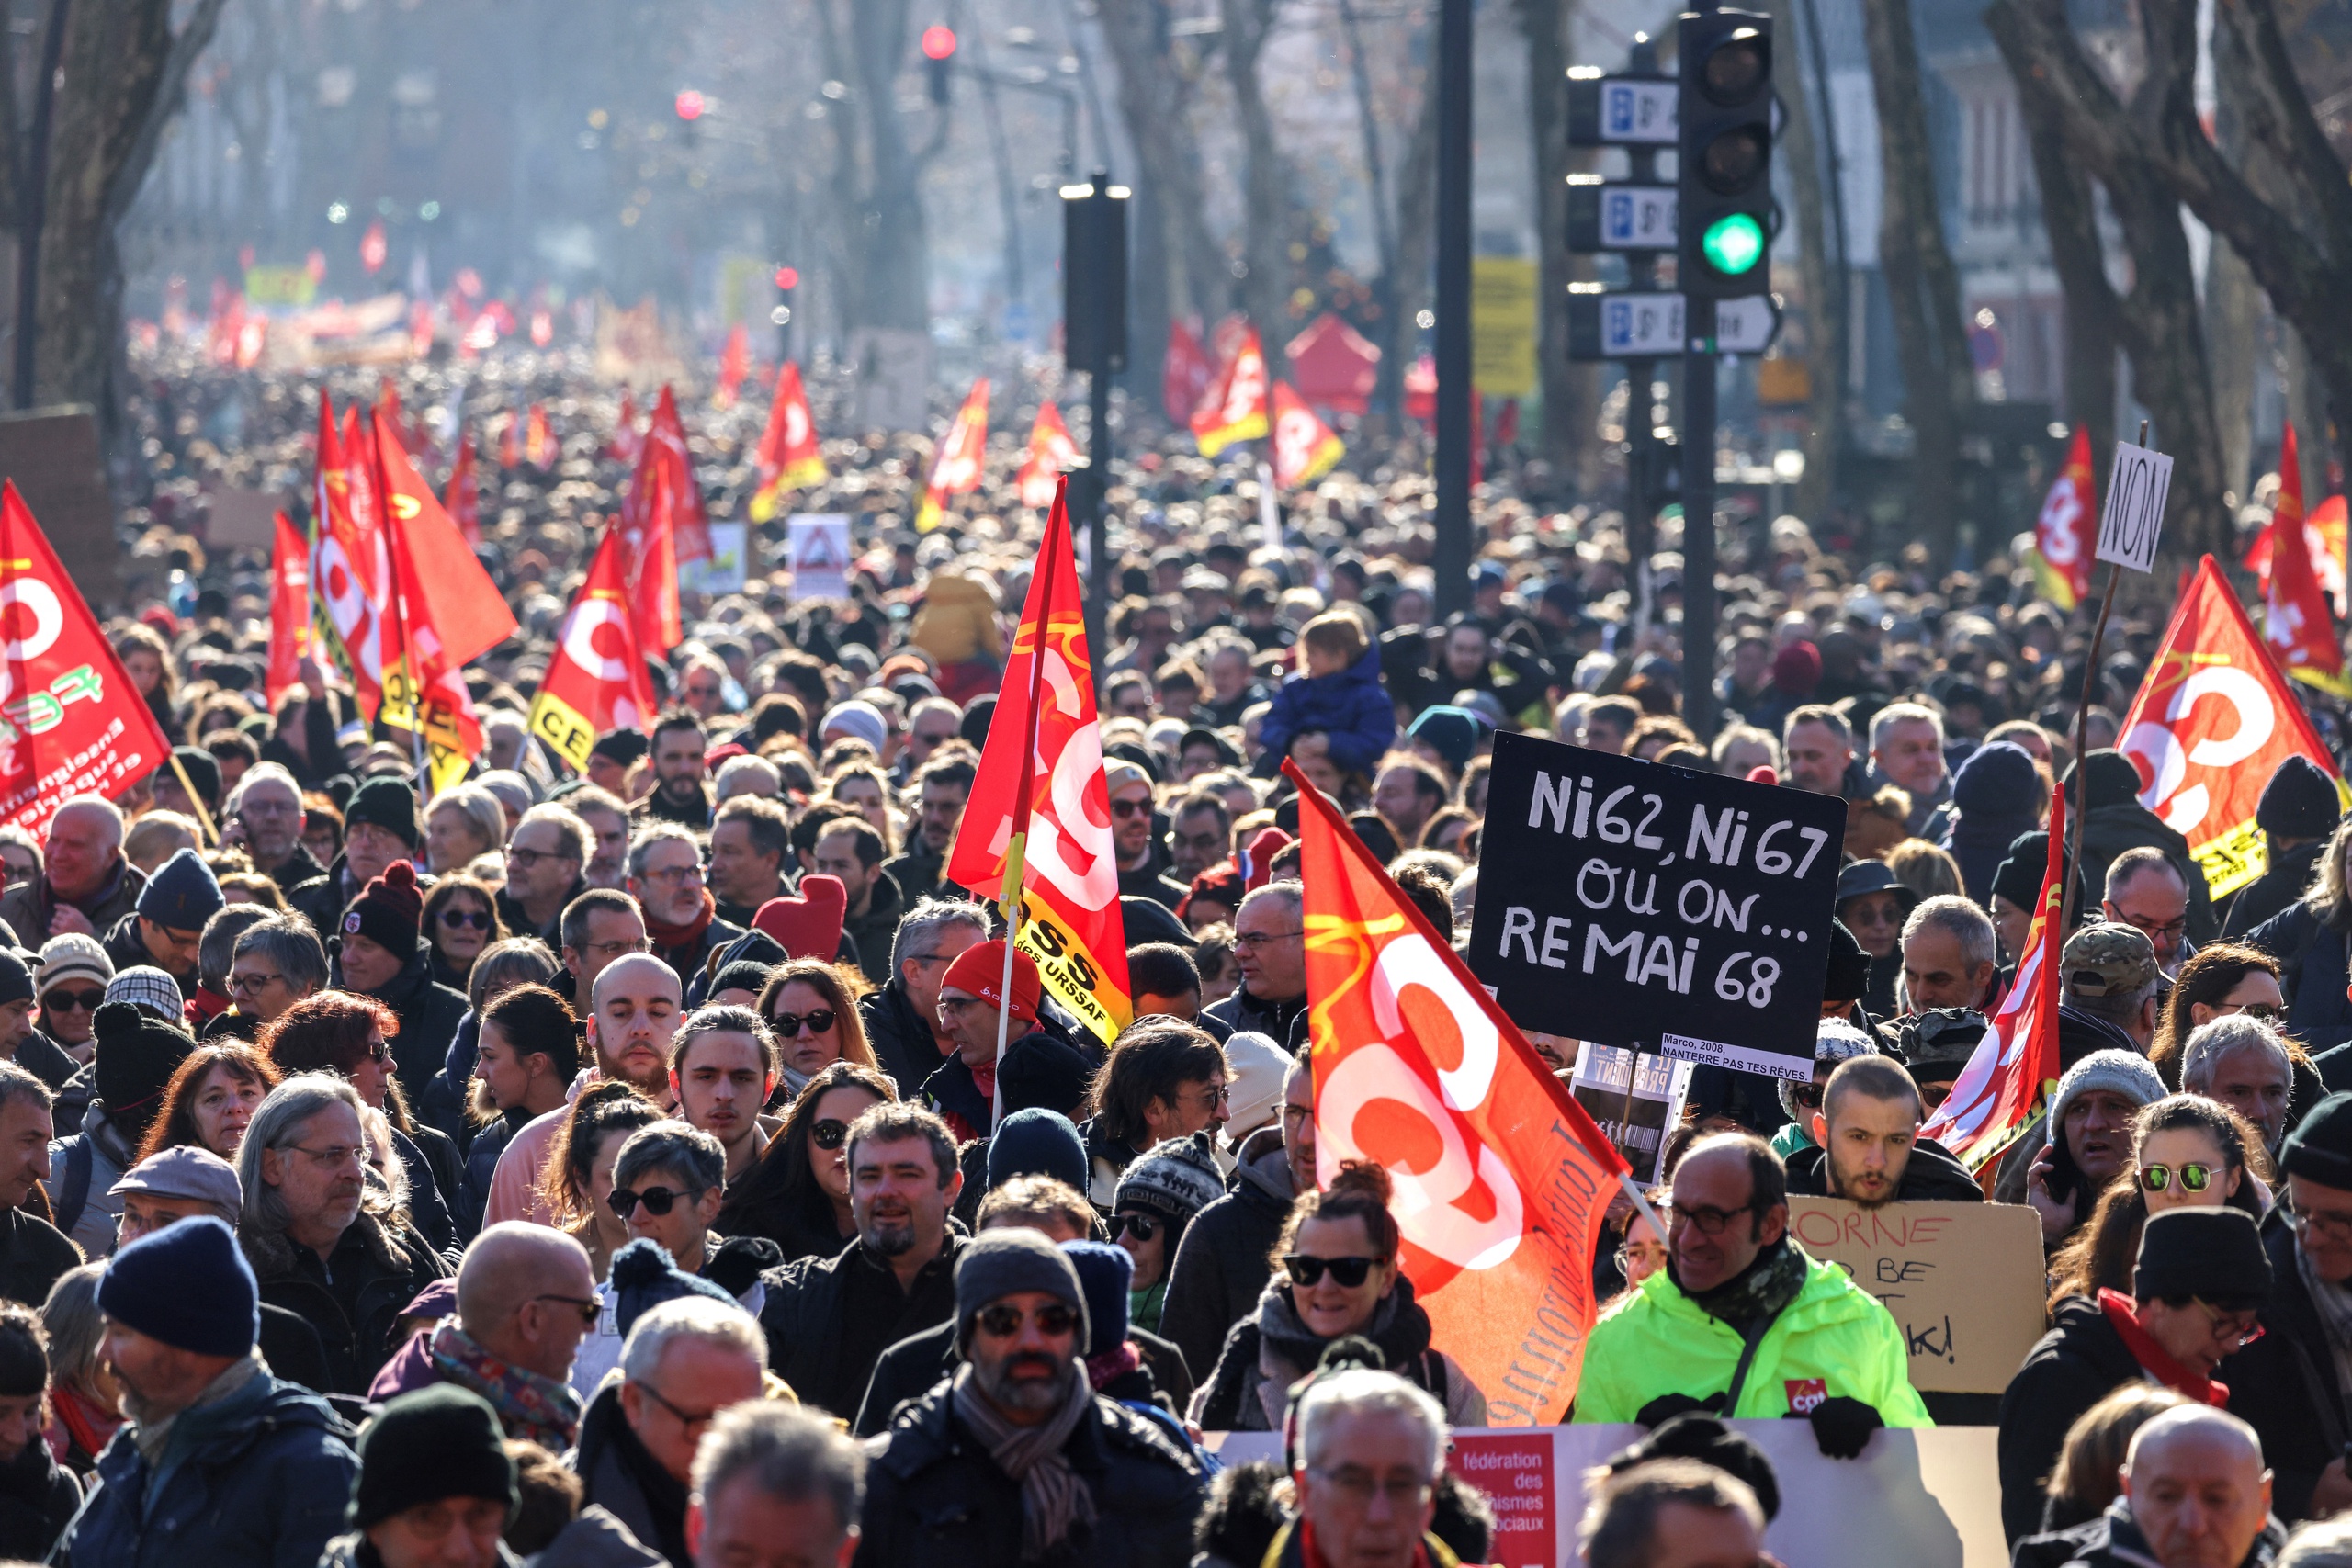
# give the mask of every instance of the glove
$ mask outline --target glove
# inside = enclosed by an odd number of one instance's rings
[[[1825,1457],[1846,1460],[1859,1456],[1867,1446],[1872,1434],[1885,1424],[1875,1407],[1849,1396],[1827,1397],[1807,1414],[1820,1451]]]
[[[1651,1430],[1678,1416],[1694,1412],[1715,1414],[1722,1396],[1718,1394],[1703,1401],[1680,1393],[1660,1396],[1648,1403],[1636,1414],[1635,1422]]]

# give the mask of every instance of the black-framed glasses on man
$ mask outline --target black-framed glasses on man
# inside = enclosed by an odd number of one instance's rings
[[[550,1293],[529,1298],[532,1303],[548,1302],[557,1303],[571,1307],[579,1315],[583,1325],[594,1327],[601,1318],[603,1308],[601,1303],[594,1299]]]
[[[1250,932],[1240,934],[1234,938],[1232,945],[1235,949],[1255,952],[1274,942],[1303,936],[1303,928],[1279,932]]]

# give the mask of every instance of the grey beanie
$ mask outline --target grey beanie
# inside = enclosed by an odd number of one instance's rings
[[[2044,1144],[2054,1143],[2071,1100],[2087,1090],[2106,1090],[2119,1093],[2143,1107],[2165,1097],[2165,1084],[2152,1065],[2142,1056],[2120,1048],[2106,1048],[2085,1056],[2063,1076],[2051,1100],[2044,1129]]]
[[[1083,1290],[1075,1269],[1063,1252],[1038,1232],[1020,1228],[989,1231],[977,1237],[958,1253],[954,1269],[956,1317],[956,1345],[960,1353],[968,1346],[973,1320],[983,1308],[1008,1295],[1027,1291],[1052,1294],[1071,1306],[1078,1314],[1077,1343],[1081,1352],[1091,1337]]]
[[[1842,1019],[1827,1019],[1818,1023],[1814,1058],[1817,1071],[1821,1065],[1836,1065],[1856,1056],[1881,1054],[1871,1038],[1854,1025]],[[1802,1112],[1793,1097],[1794,1085],[1784,1079],[1777,1085],[1777,1094],[1785,1115],[1801,1126],[1809,1127],[1809,1115]]]

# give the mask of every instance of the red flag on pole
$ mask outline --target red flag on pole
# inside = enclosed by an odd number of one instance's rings
[[[361,713],[372,722],[380,701],[383,667],[381,621],[390,571],[382,558],[380,532],[376,525],[375,487],[365,439],[353,409],[339,437],[330,399],[321,392],[314,519],[310,572],[319,645],[350,681]]]
[[[744,323],[738,321],[730,327],[723,346],[719,363],[714,403],[718,408],[731,408],[737,401],[749,367],[748,334]]]
[[[655,444],[648,439],[616,522],[621,543],[622,572],[639,644],[650,654],[664,655],[684,638],[678,587],[671,465],[657,457]]]
[[[1313,482],[1338,464],[1346,450],[1341,441],[1286,382],[1277,381],[1272,389],[1272,449],[1276,484],[1285,490]]]
[[[1132,1020],[1125,938],[1091,665],[1065,497],[1057,496],[1035,568],[987,741],[946,870],[947,878],[985,897],[999,898],[1009,876],[1022,896],[1019,945],[1035,959],[1048,993],[1107,1043]],[[1020,785],[1026,767],[1030,780],[1024,839]]]
[[[2271,541],[2271,562],[2265,599],[2265,642],[2288,674],[2342,697],[2352,698],[2352,684],[2345,677],[2343,652],[2326,596],[2318,579],[2307,538],[2295,429],[2290,422],[2284,426],[2280,457],[2280,491],[2268,531]]]
[[[2076,428],[2064,467],[2046,496],[2036,523],[2036,579],[2041,595],[2063,610],[2072,610],[2088,592],[2096,520],[2096,483],[2092,469],[2092,451],[2088,428]]]
[[[469,547],[481,544],[479,486],[472,437],[470,430],[461,430],[447,489],[445,505]]]
[[[990,384],[987,377],[977,378],[937,450],[914,524],[919,532],[928,532],[939,526],[947,497],[974,491],[980,484],[988,422]]]
[[[281,510],[275,514],[269,654],[265,681],[265,699],[274,711],[282,694],[302,682],[301,660],[311,653],[310,543]]]
[[[637,427],[637,417],[632,396],[625,390],[621,400],[615,433],[606,449],[607,457],[617,461],[634,464],[639,458],[642,442],[641,434]]]
[[[1317,1128],[1317,1180],[1327,1183],[1344,1160],[1381,1165],[1395,1181],[1405,1269],[1442,1345],[1485,1393],[1493,1426],[1556,1424],[1574,1398],[1596,1309],[1589,1281],[1594,1236],[1628,1169],[1623,1158],[1317,790],[1286,761],[1300,804],[1306,960]]]
[[[648,728],[657,709],[649,673],[633,627],[624,574],[619,529],[608,528],[597,549],[585,581],[557,630],[556,649],[530,711],[529,728],[582,773],[598,734],[618,728]]]
[[[1171,321],[1163,371],[1163,410],[1170,424],[1186,424],[1207,391],[1214,371],[1198,336],[1182,321]]]
[[[2058,972],[2064,917],[2065,792],[2056,791],[2052,801],[2045,875],[2013,983],[1982,1039],[1942,1103],[1918,1133],[1920,1137],[1936,1140],[1974,1171],[2007,1148],[2043,1109],[2060,1077]]]
[[[1035,508],[1049,507],[1058,491],[1061,475],[1079,461],[1078,449],[1056,404],[1049,400],[1039,405],[1023,463],[1014,477],[1021,505]]]
[[[757,453],[760,485],[748,508],[752,521],[763,523],[774,518],[784,492],[821,483],[827,473],[809,403],[797,363],[786,360],[779,368],[769,416]]]
[[[1257,329],[1249,326],[1240,334],[1236,346],[1188,422],[1202,456],[1213,457],[1234,443],[1264,437],[1271,432],[1269,371]]]
[[[682,563],[711,559],[712,551],[707,515],[695,475],[692,457],[671,388],[664,384],[645,439],[648,452],[659,452],[660,460],[668,471],[670,529],[676,560]]]

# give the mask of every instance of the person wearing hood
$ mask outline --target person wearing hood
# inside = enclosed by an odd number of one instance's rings
[[[2224,1406],[2232,1392],[2214,1379],[2215,1369],[2256,1332],[2275,1279],[2255,1221],[2235,1207],[2188,1207],[2153,1214],[2143,1229],[2130,1293],[2103,1289],[2097,1297],[2072,1296],[2056,1304],[2052,1329],[2037,1343],[2002,1395],[1997,1445],[2004,1531],[2011,1543],[2041,1529],[2046,1484],[2075,1420],[2119,1386],[2136,1382],[2158,1382],[2207,1407]]]
[[[2300,900],[2311,885],[2324,847],[2344,815],[2336,778],[2308,758],[2297,752],[2283,760],[2259,796],[2255,820],[2263,834],[2267,863],[2264,875],[2235,892],[2225,911],[2222,932],[2223,940],[2236,940]]]
[[[159,968],[173,977],[185,998],[194,999],[199,986],[199,947],[205,925],[227,903],[213,872],[196,851],[182,848],[155,869],[140,893],[133,912],[125,915],[105,934],[105,953],[118,970],[142,964]]]
[[[77,1132],[55,1141],[50,1148],[51,1210],[57,1225],[92,1258],[105,1258],[115,1250],[122,1201],[111,1190],[138,1161],[137,1152],[163,1105],[164,1093],[181,1063],[195,1050],[195,1040],[185,1032],[128,1002],[103,1002],[94,1016],[95,1056],[91,1071],[95,1090]]]
[[[1284,1079],[1279,1125],[1250,1136],[1237,1152],[1238,1161],[1225,1194],[1204,1205],[1165,1249],[1169,1260],[1166,1288],[1161,1293],[1158,1331],[1178,1346],[1196,1380],[1215,1366],[1229,1329],[1256,1307],[1272,1274],[1271,1255],[1296,1197],[1317,1185],[1314,1094],[1308,1058],[1296,1059]]]
[[[2188,892],[2185,933],[2191,945],[2214,941],[2221,931],[2202,869],[2190,853],[2187,839],[2138,800],[2143,788],[2137,765],[2120,750],[2092,750],[2080,764],[2084,784],[2080,854],[2081,872],[2090,887],[2104,888],[2110,864],[2127,850],[2143,846],[2156,849],[2170,862]],[[2064,784],[2072,805],[2075,769],[2070,769]]]
[[[391,1043],[396,1074],[411,1104],[422,1104],[435,1073],[445,1066],[450,1044],[470,1007],[464,994],[432,980],[432,949],[420,941],[423,904],[413,866],[403,859],[389,864],[342,913],[335,965],[339,986],[384,1001],[400,1019],[400,1031]]]
[[[1343,1337],[1361,1336],[1377,1347],[1388,1369],[1438,1399],[1454,1427],[1486,1426],[1487,1398],[1457,1361],[1431,1343],[1431,1325],[1400,1265],[1401,1235],[1392,1210],[1393,1186],[1385,1168],[1351,1161],[1325,1190],[1304,1191],[1294,1203],[1274,1249],[1283,1267],[1268,1282],[1255,1308],[1228,1332],[1212,1374],[1194,1394],[1189,1417],[1209,1430],[1283,1430],[1288,1389],[1316,1367],[1326,1347]]]
[[[2053,1093],[2041,1133],[2041,1146],[2025,1172],[2020,1197],[2041,1216],[2046,1250],[2054,1250],[2089,1219],[2102,1192],[2132,1162],[2132,1124],[2140,1110],[2165,1097],[2162,1078],[2143,1056],[2123,1049],[2105,1049],[2090,1053],[2065,1071]],[[2004,1195],[2016,1160],[2004,1166],[1996,1201],[2013,1201]]]
[[[1973,1174],[1938,1143],[1917,1137],[1927,1112],[1917,1086],[1902,1065],[1883,1055],[1856,1055],[1840,1063],[1829,1076],[1810,1122],[1814,1143],[1787,1157],[1788,1190],[1793,1195],[1842,1198],[1871,1210],[1889,1203],[1930,1201],[1982,1202],[1984,1197]]]
[[[2003,741],[1978,748],[1961,766],[1951,784],[1951,812],[1940,843],[1958,862],[1966,892],[1982,902],[1990,899],[1997,869],[2018,837],[2040,829],[2048,801],[2048,787],[2030,753],[2011,742]]]
[[[2243,940],[2278,957],[2283,966],[2282,984],[2290,1006],[2283,1028],[2314,1055],[2352,1041],[2352,893],[2347,893],[2347,861],[2352,861],[2352,818],[2347,818],[2329,838],[2320,854],[2312,882],[2302,897],[2274,917],[2246,931]]]
[[[1300,632],[1301,670],[1285,680],[1272,697],[1258,735],[1262,750],[1254,771],[1259,777],[1275,777],[1295,737],[1317,730],[1329,737],[1330,760],[1344,773],[1370,774],[1396,735],[1396,705],[1382,684],[1380,649],[1365,636],[1363,624],[1351,611],[1335,610],[1314,616]]]

